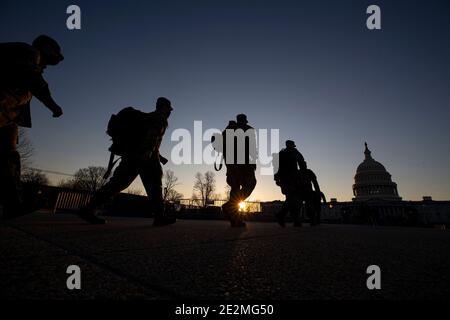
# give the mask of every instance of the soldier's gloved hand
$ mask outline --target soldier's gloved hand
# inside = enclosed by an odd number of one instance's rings
[[[52,109],[53,115],[53,117],[56,118],[60,117],[63,113],[63,111],[61,107],[57,106],[56,106]]]
[[[167,164],[168,163],[168,159],[167,159],[161,155],[159,155],[160,161],[163,165]]]

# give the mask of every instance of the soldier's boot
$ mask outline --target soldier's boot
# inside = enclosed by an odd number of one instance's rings
[[[285,216],[284,212],[280,211],[275,214],[275,219],[276,217],[277,222],[280,226],[284,228],[286,226],[285,221]]]
[[[293,222],[294,227],[302,227],[302,222],[300,218],[298,217],[294,217],[294,224]]]
[[[174,216],[169,216],[165,210],[164,205],[164,203],[161,196],[161,198],[152,198],[150,199],[152,210],[154,213],[154,218],[153,225],[154,227],[158,227],[170,225],[176,223],[176,217]]]
[[[230,226],[234,228],[246,227],[246,223],[240,218],[236,217],[233,217],[230,221]]]
[[[158,227],[170,225],[176,223],[176,219],[175,217],[163,216],[157,216],[154,218],[153,225],[154,227]]]
[[[286,215],[288,211],[288,205],[287,200],[288,202],[287,198],[286,200],[283,204],[281,210],[275,214],[275,219],[276,217],[277,222],[280,226],[284,228],[286,226],[285,221]]]
[[[310,225],[312,226],[316,226],[317,224],[316,216],[313,212],[313,214],[311,214],[310,219]]]
[[[81,209],[76,213],[78,217],[87,222],[91,224],[96,225],[106,224],[107,220],[97,216],[96,211],[95,209],[87,207],[85,207]]]
[[[97,215],[97,211],[96,208],[105,200],[106,196],[106,194],[102,193],[101,189],[100,191],[95,194],[91,200],[87,205],[76,212],[76,215],[81,219],[91,224],[96,225],[106,224],[107,220],[102,218]]]
[[[231,212],[230,214],[231,205],[229,201],[227,202],[226,203],[222,205],[221,210],[222,208],[222,213],[225,219],[230,220],[231,218]]]
[[[321,215],[320,208],[318,208],[318,210],[316,212],[316,224],[317,226],[321,224]]]
[[[230,211],[230,226],[233,227],[246,227],[246,223],[243,221],[242,217],[239,212],[236,204],[231,203],[231,205],[229,209]]]
[[[300,213],[298,212],[296,212],[292,214],[293,222],[294,227],[302,227],[302,222],[300,217]]]

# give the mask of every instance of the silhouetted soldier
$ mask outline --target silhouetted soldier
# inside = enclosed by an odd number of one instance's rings
[[[226,153],[226,142],[225,144],[226,136],[226,132],[227,130],[231,130],[234,132],[237,128],[237,122],[234,120],[230,120],[227,126],[221,134],[217,133],[213,134],[211,138],[211,142],[214,149],[216,151],[219,153],[219,167],[217,167],[217,160],[214,166],[216,171],[220,171],[222,168],[223,164],[224,156]]]
[[[22,203],[20,192],[20,179],[21,171],[20,156],[16,148],[18,137],[18,127],[31,127],[30,102],[33,96],[42,102],[53,113],[53,117],[58,117],[62,115],[62,110],[52,98],[48,85],[42,75],[47,65],[56,65],[64,59],[59,45],[55,40],[45,35],[41,35],[35,39],[31,45],[22,42],[0,43],[0,197],[0,201],[4,207],[3,218],[12,218],[30,212],[32,208],[26,208],[26,203]]]
[[[239,210],[239,203],[243,201],[249,197],[253,191],[256,185],[256,179],[255,175],[256,165],[256,137],[254,128],[249,125],[245,114],[239,114],[236,119],[236,123],[230,121],[229,124],[222,134],[223,138],[223,155],[227,169],[226,178],[227,184],[231,187],[229,200],[221,207],[225,215],[230,218],[231,227],[245,227],[245,223],[242,215]]]
[[[281,188],[282,193],[287,197],[280,211],[276,215],[278,223],[283,227],[285,226],[285,219],[288,212],[291,214],[295,226],[301,226],[301,221],[300,217],[301,209],[301,201],[299,191],[299,184],[298,175],[299,169],[304,161],[303,157],[296,147],[295,143],[291,140],[286,140],[286,148],[281,150],[278,155],[278,170],[274,177],[276,182]]]
[[[314,172],[308,168],[305,161],[301,166],[299,173],[299,182],[300,186],[299,195],[300,193],[301,202],[305,201],[305,208],[306,214],[310,220],[311,226],[319,225],[321,220],[320,213],[321,215],[321,200],[326,203],[325,195],[321,192],[320,187],[318,183],[317,178]]]
[[[117,115],[113,115],[108,125],[108,133],[114,140],[110,150],[112,154],[121,155],[121,161],[109,182],[96,193],[88,205],[78,213],[81,218],[93,224],[101,224],[106,222],[101,218],[96,216],[95,209],[111,197],[128,187],[135,179],[139,175],[150,199],[151,207],[154,214],[153,226],[161,226],[175,223],[175,218],[170,218],[165,216],[162,189],[162,179],[163,173],[160,161],[164,164],[168,161],[159,154],[159,150],[162,139],[168,125],[168,119],[173,109],[168,99],[161,97],[157,100],[155,112],[145,113],[130,107],[121,110]],[[107,172],[111,170],[112,158]]]

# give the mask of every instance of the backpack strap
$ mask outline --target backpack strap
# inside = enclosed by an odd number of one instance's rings
[[[223,165],[223,161],[224,159],[222,154],[220,154],[220,155],[216,157],[216,161],[214,163],[214,167],[215,171],[220,171],[222,169]],[[220,158],[219,167],[217,167],[217,158]]]
[[[120,159],[121,158],[114,160],[115,154],[111,152],[108,164],[107,170],[104,175],[103,178],[104,180],[108,179],[115,165]]]

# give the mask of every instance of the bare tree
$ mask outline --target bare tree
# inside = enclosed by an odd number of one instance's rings
[[[175,186],[179,185],[178,180],[173,171],[169,170],[167,170],[164,175],[163,188],[163,199],[164,201],[173,202],[180,201],[178,200],[182,199],[183,195],[175,190]]]
[[[173,190],[168,191],[165,200],[169,202],[177,202],[183,198],[183,194],[180,193],[173,189]]]
[[[179,183],[177,182],[178,180],[178,178],[177,178],[172,170],[166,170],[164,174],[163,189],[163,199],[164,201],[168,200],[168,196],[174,189]]]
[[[76,172],[72,181],[73,185],[72,186],[74,189],[90,191],[91,192],[95,192],[103,186],[105,185],[106,181],[103,177],[107,169],[103,167],[96,167],[90,166],[92,167],[84,168],[80,169]]]
[[[27,168],[22,174],[21,178],[22,182],[26,184],[41,185],[47,185],[49,184],[49,180],[46,175],[42,172],[38,170],[29,168]]]
[[[75,179],[63,179],[59,181],[58,186],[58,187],[63,188],[71,189],[75,189],[74,180]]]
[[[32,162],[32,158],[34,154],[34,148],[32,144],[30,139],[29,139],[26,131],[24,128],[20,127],[18,133],[18,141],[17,150],[20,155],[21,159],[21,164],[23,168],[25,168],[30,167]]]
[[[213,200],[215,188],[215,176],[213,172],[209,171],[204,175],[198,172],[195,177],[195,181],[193,189],[194,191],[194,197],[201,201],[200,205],[205,208],[209,204],[211,200]]]
[[[225,198],[223,199],[228,200],[230,199],[231,187],[227,184],[224,189],[225,189],[224,196]]]

